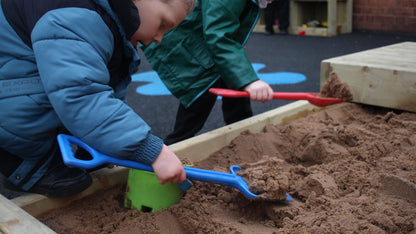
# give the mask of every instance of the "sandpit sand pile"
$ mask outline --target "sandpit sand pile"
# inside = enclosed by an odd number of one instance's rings
[[[335,72],[331,72],[329,79],[325,82],[320,93],[320,96],[325,97],[329,97],[338,98],[342,99],[346,101],[350,101],[353,100],[353,95],[347,83],[340,80],[338,76]]]
[[[194,163],[194,167],[227,172],[231,165],[239,165],[247,168],[240,173],[264,174],[264,181],[258,180],[254,183],[261,190],[270,186],[276,186],[275,194],[281,197],[285,189],[296,201],[291,202],[274,201],[259,199],[248,199],[239,191],[229,187],[195,181],[178,204],[165,210],[151,213],[141,213],[123,208],[124,188],[120,187],[105,191],[38,218],[58,233],[404,233],[415,232],[416,200],[416,114],[350,103],[341,103],[316,112],[286,124],[266,126],[263,132],[256,134],[245,132],[233,140],[231,144],[212,155],[206,160]]]

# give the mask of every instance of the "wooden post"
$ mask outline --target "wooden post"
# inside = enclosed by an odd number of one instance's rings
[[[337,0],[328,0],[327,3],[327,17],[328,29],[327,27],[328,32],[328,36],[333,36],[337,35]]]

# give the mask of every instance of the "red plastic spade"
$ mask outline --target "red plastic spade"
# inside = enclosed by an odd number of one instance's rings
[[[292,92],[275,92],[273,98],[273,99],[292,100],[306,100],[310,103],[317,106],[322,107],[343,102],[343,99],[335,98],[318,97],[319,93]],[[217,88],[210,88],[208,91],[216,95],[224,97],[249,97],[249,93],[245,91],[239,91],[227,89]]]

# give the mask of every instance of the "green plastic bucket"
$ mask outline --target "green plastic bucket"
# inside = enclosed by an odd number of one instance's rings
[[[135,209],[142,212],[152,212],[157,210],[161,210],[169,207],[179,202],[183,192],[175,183],[171,183],[169,182],[163,185],[159,184],[158,180],[155,174],[156,173],[133,169],[129,169],[128,179],[126,188],[125,207],[131,209]]]

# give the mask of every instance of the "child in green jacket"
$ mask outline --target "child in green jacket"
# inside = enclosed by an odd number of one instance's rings
[[[252,116],[250,100],[264,102],[273,99],[273,90],[269,85],[258,78],[245,52],[244,47],[249,35],[256,23],[260,12],[258,0],[199,0],[193,12],[176,28],[167,33],[160,44],[152,43],[147,46],[143,46],[146,57],[165,85],[180,101],[174,129],[164,141],[168,145],[194,136],[203,126],[211,111],[216,101],[217,97],[207,91],[210,87],[227,88],[249,91],[251,98],[222,98],[222,104],[223,115],[226,125]]]

